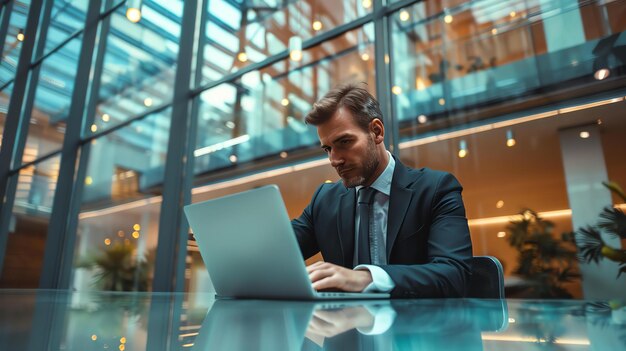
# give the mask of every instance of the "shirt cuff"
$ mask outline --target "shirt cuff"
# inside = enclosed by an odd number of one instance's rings
[[[363,305],[374,318],[374,322],[370,328],[356,328],[360,333],[366,335],[379,335],[384,333],[388,331],[393,324],[395,320],[397,313],[392,307],[388,305],[378,306],[373,306]]]
[[[388,273],[378,266],[372,265],[359,265],[354,268],[354,270],[369,270],[372,276],[372,281],[362,292],[366,293],[377,292],[387,293],[391,291],[395,288],[395,284],[391,278]]]

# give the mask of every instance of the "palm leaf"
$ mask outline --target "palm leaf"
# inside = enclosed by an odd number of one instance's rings
[[[622,239],[626,239],[626,215],[622,210],[618,208],[606,207],[600,214],[600,219],[598,222],[598,226],[603,229],[608,233],[612,235],[616,236]]]
[[[589,263],[593,262],[598,263],[602,256],[602,247],[604,246],[604,242],[601,237],[600,232],[594,228],[590,226],[579,229],[576,233],[576,241],[578,245],[579,249],[579,259],[584,262]]]

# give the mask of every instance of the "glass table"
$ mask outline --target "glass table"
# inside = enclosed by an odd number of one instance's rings
[[[626,350],[626,301],[593,302],[574,300],[496,300],[462,299],[308,302],[288,301],[234,300],[216,300],[212,294],[154,293],[98,293],[32,290],[0,290],[0,343],[4,350],[292,350],[594,350]]]

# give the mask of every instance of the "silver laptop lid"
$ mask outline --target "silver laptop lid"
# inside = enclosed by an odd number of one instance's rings
[[[204,202],[185,206],[184,210],[195,236],[202,257],[206,265],[218,296],[258,298],[311,299],[315,296],[284,204],[277,186],[270,185]]]

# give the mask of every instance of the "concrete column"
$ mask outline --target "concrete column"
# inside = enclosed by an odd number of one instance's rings
[[[607,172],[602,148],[600,131],[597,125],[588,125],[559,131],[560,142],[569,203],[572,213],[572,222],[574,230],[587,225],[593,225],[597,222],[599,214],[603,208],[612,204],[610,191],[603,186],[602,182],[608,180]],[[626,278],[622,276],[618,281],[616,278],[619,267],[617,263],[604,259],[597,263],[586,264],[580,263],[583,291],[585,299],[603,300],[623,296]],[[603,238],[606,243],[614,247],[620,247],[620,241],[603,233]],[[581,138],[581,132],[589,133],[588,138]]]

